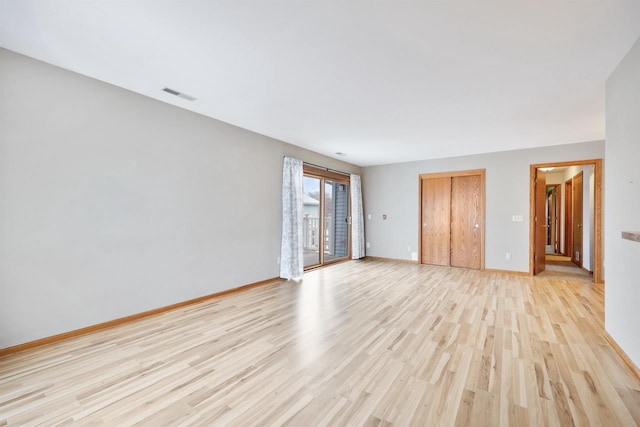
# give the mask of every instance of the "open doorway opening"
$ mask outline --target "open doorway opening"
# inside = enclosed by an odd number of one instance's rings
[[[598,283],[602,282],[602,198],[601,194],[602,182],[602,159],[587,160],[539,164],[531,165],[530,178],[530,273],[536,275],[548,270],[587,275]]]
[[[561,215],[562,203],[560,184],[554,184],[547,181],[546,188],[546,196],[545,205],[547,230],[545,251],[547,255],[563,255],[561,244],[561,235],[560,231],[562,224],[562,219]]]

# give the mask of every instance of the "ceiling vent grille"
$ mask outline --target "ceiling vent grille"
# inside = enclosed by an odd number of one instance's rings
[[[192,96],[175,90],[167,87],[163,88],[163,91],[168,93],[179,97],[190,101],[194,101],[198,98],[196,98]]]

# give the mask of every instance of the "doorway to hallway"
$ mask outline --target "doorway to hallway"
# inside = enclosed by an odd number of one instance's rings
[[[536,164],[530,166],[530,273],[536,275],[545,271],[548,266],[552,271],[567,270],[575,266],[582,269],[573,272],[593,273],[593,281],[599,284],[603,280],[602,271],[602,159]],[[548,254],[569,257],[565,260],[547,260]],[[568,261],[572,263],[563,266],[556,263]]]

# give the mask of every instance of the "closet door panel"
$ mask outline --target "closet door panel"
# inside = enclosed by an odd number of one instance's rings
[[[471,175],[469,176],[454,176],[451,180],[451,220],[450,224],[451,234],[451,266],[481,269],[481,257],[482,223],[481,196],[482,192],[480,175]]]
[[[422,231],[421,235],[422,241],[422,263],[449,266],[450,264],[450,229],[451,177],[444,177],[442,178],[431,178],[421,180],[422,186]]]

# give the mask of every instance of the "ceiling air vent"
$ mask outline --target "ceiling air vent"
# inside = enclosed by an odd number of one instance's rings
[[[194,101],[197,99],[194,97],[189,95],[175,90],[167,87],[166,87],[162,90],[168,93],[179,97],[190,101]]]

